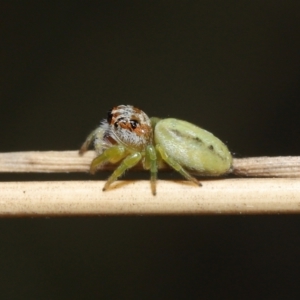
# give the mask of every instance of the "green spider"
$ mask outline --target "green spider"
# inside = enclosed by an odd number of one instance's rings
[[[157,171],[163,160],[165,162],[187,179],[201,186],[201,184],[195,177],[191,176],[189,172],[204,176],[219,176],[227,173],[231,170],[232,164],[232,157],[226,145],[211,133],[188,122],[171,118],[166,119],[150,118],[141,110],[130,105],[120,105],[111,109],[108,113],[107,119],[102,121],[99,127],[92,131],[83,144],[79,152],[82,155],[93,141],[97,156],[92,160],[90,168],[90,172],[94,174],[101,165],[108,162],[113,163],[121,162],[116,169],[108,179],[103,188],[103,192],[126,171],[134,166],[141,161],[144,169],[150,170],[150,178],[152,194],[156,195],[156,189]]]

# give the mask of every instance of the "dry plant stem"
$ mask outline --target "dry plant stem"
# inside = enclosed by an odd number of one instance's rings
[[[34,172],[49,173],[84,172],[88,172],[91,161],[95,156],[94,151],[89,151],[82,156],[78,156],[78,151],[47,151],[43,152],[35,151],[31,151],[27,152],[22,152],[0,153],[0,172]],[[243,177],[300,177],[300,157],[285,156],[287,157],[264,157],[244,158],[240,159],[236,158],[233,161],[233,167],[232,174]],[[109,164],[104,166],[99,170],[111,170],[115,169],[115,166]],[[141,165],[133,169],[141,169]],[[169,169],[166,165],[164,169]]]
[[[107,192],[102,192],[102,188],[105,182],[101,181],[30,182],[0,182],[0,216],[4,217],[15,216],[56,216],[89,215],[160,215],[214,214],[300,213],[300,162],[300,157],[260,157],[258,158],[234,159],[232,174],[237,176],[262,177],[299,177],[299,178],[252,178],[201,180],[203,187],[198,187],[187,181],[158,181],[156,197],[151,194],[149,181],[116,181]],[[88,172],[90,163],[96,153],[90,151],[80,158],[77,151],[65,151],[61,152],[50,151],[46,152],[34,152],[0,153],[0,172]],[[102,170],[109,170],[114,169],[115,165],[105,165]]]
[[[300,177],[300,157],[296,156],[284,156],[280,157],[257,157],[237,159],[233,159],[233,174],[237,176],[252,177],[280,177],[295,178]]]
[[[0,153],[0,172],[35,173],[57,173],[80,172],[88,172],[90,164],[95,155],[94,151],[89,151],[83,156],[79,156],[78,151],[29,151],[27,152],[16,152]]]
[[[151,194],[149,181],[117,181],[108,192],[101,192],[104,182],[92,181],[46,182],[0,182],[0,216],[4,217],[19,216],[64,216],[87,215],[158,215],[235,214],[300,213],[300,179],[286,179],[280,178],[254,179],[229,179],[204,181],[203,187],[198,187],[186,181],[158,181],[158,193],[155,197]]]

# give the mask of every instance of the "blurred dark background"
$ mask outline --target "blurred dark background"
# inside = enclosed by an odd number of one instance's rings
[[[300,40],[299,1],[103,1],[66,1],[9,1],[1,3],[0,32],[1,36],[0,59],[0,126],[1,152],[33,150],[67,150],[78,149],[88,133],[105,117],[108,109],[119,104],[133,104],[152,116],[181,118],[204,127],[226,142],[236,157],[272,155],[299,155],[300,110]],[[0,287],[2,299],[231,299],[297,299],[300,295],[299,279],[300,259],[300,217],[288,215],[276,216],[121,217],[26,219],[0,219]],[[17,175],[1,174],[0,180],[47,180],[92,179],[89,175]]]

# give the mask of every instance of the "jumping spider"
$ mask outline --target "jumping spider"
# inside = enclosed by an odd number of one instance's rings
[[[114,163],[121,162],[105,184],[103,190],[104,191],[127,170],[131,168],[141,161],[144,169],[150,170],[150,177],[152,194],[156,195],[156,187],[157,171],[161,161],[165,162],[187,179],[201,186],[197,179],[191,176],[189,172],[205,176],[219,176],[229,172],[232,164],[232,157],[226,145],[211,133],[188,122],[171,118],[166,119],[150,118],[141,110],[130,105],[120,105],[113,108],[108,112],[107,119],[102,121],[99,127],[92,131],[82,146],[79,152],[82,155],[93,141],[97,156],[93,160],[90,167],[90,172],[94,174],[102,164],[107,162]]]

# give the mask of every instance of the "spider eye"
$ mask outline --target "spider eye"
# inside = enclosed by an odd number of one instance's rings
[[[130,120],[131,127],[132,129],[136,129],[136,128],[139,124],[139,122],[135,120]]]
[[[112,109],[110,109],[107,114],[107,121],[110,125],[113,116],[112,111]]]

